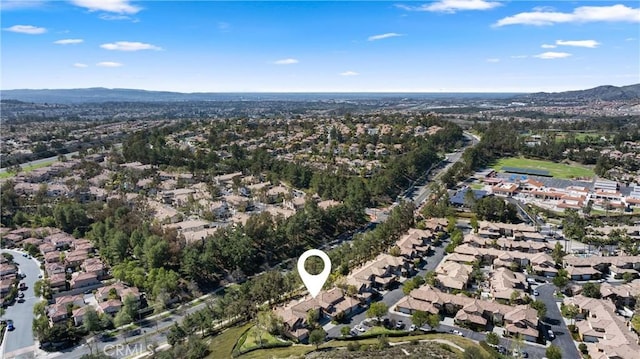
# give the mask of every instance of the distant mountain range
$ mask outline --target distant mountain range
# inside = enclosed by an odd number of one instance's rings
[[[635,84],[631,85],[619,87],[607,85],[596,87],[591,89],[553,93],[540,92],[518,96],[518,98],[533,100],[550,101],[562,101],[560,100],[574,101],[578,100],[581,101],[602,100],[607,101],[640,99],[640,84]]]
[[[513,94],[497,93],[492,94],[486,93],[187,93],[130,89],[86,88],[82,89],[24,89],[0,91],[0,99],[40,103],[62,103],[60,104],[99,102],[166,102],[207,101],[263,101],[267,100],[278,101],[352,100],[359,99],[404,98],[430,99],[451,98],[472,98],[497,99],[514,98],[522,100],[540,100],[544,101],[563,100],[627,100],[640,98],[640,84],[619,87],[611,86],[602,86],[586,90],[552,93]]]

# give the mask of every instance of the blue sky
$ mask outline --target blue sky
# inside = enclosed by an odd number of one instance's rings
[[[509,92],[558,91],[588,88],[606,84],[625,85],[640,82],[640,1],[517,1],[472,0],[344,2],[276,1],[237,2],[205,1],[180,1],[79,0],[63,1],[27,0],[13,1],[0,0],[1,32],[1,89],[110,87],[189,92],[271,92]]]

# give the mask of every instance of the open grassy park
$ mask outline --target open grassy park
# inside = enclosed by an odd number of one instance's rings
[[[503,158],[495,162],[492,167],[494,170],[499,171],[504,167],[515,167],[527,169],[544,170],[549,171],[550,175],[556,178],[564,179],[581,178],[591,178],[595,175],[592,169],[584,166],[576,165],[571,165],[563,163],[557,163],[550,161],[529,159],[521,157],[511,157],[507,158]]]

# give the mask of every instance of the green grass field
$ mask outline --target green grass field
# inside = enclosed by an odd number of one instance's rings
[[[599,141],[601,137],[607,137],[607,135],[602,133],[590,132],[592,133],[574,133],[575,138],[579,141],[584,142],[589,138],[590,138],[591,142],[597,142]],[[567,135],[567,133],[565,133],[559,132],[561,133],[556,133],[556,137],[555,138],[556,142],[564,142]]]
[[[504,167],[515,167],[540,170],[547,170],[554,178],[569,179],[578,177],[583,178],[587,177],[592,178],[594,174],[593,170],[587,167],[553,162],[549,161],[528,159],[521,157],[511,157],[509,158],[503,158],[497,161],[492,167],[494,170],[499,171]]]
[[[22,168],[21,172],[26,173],[27,173],[39,168],[47,167],[56,162],[56,160],[52,160],[46,162],[35,165],[27,166]],[[11,178],[15,176],[16,174],[12,172],[8,172],[7,171],[0,173],[0,179]]]
[[[254,325],[247,333],[246,339],[243,344],[239,349],[241,352],[249,350],[260,346],[260,342],[257,337],[256,327]],[[275,344],[283,343],[275,337],[269,333],[264,330],[261,334],[262,345]]]
[[[248,324],[246,325],[237,327],[233,327],[224,331],[218,335],[212,338],[210,343],[209,348],[211,354],[207,357],[212,359],[217,358],[231,358],[233,349],[241,335],[252,325]]]

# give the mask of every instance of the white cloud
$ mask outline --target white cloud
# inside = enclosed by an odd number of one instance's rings
[[[32,0],[28,1],[22,0],[2,0],[0,3],[0,11],[15,10],[26,9],[31,8],[35,8],[43,5],[45,2],[41,0]]]
[[[636,39],[637,38],[630,37],[628,38],[626,38],[625,41],[635,41]]]
[[[131,51],[152,50],[161,50],[161,48],[157,46],[151,44],[139,42],[119,41],[112,43],[107,43],[100,45],[100,47],[107,50],[124,51]]]
[[[368,37],[368,41],[374,41],[389,38],[402,36],[404,35],[400,34],[392,32],[393,33],[387,33],[376,35],[370,36]]]
[[[560,40],[556,40],[556,45],[566,46],[581,47],[591,48],[595,48],[600,45],[600,43],[594,40],[574,40],[570,41]]]
[[[88,65],[83,63],[74,63],[73,66],[77,68],[84,68],[88,67]]]
[[[274,64],[279,65],[288,65],[295,64],[299,62],[297,59],[291,58],[285,58],[287,59],[282,59],[275,61],[274,60]]]
[[[342,76],[355,76],[359,75],[359,73],[354,71],[346,71],[339,74]]]
[[[551,44],[542,44],[541,47],[542,48],[548,49],[555,48],[558,46]]]
[[[124,21],[128,20],[133,22],[136,23],[140,21],[138,19],[127,15],[103,13],[99,15],[99,18],[103,20],[112,21],[118,21],[122,20]]]
[[[571,55],[570,53],[562,52],[545,52],[540,54],[532,56],[534,57],[542,59],[557,59],[570,57]]]
[[[502,5],[500,3],[495,1],[477,0],[441,0],[436,2],[419,6],[395,5],[399,8],[410,11],[420,11],[437,12],[454,13],[458,11],[475,10],[488,10]]]
[[[90,11],[103,11],[116,13],[121,14],[135,14],[139,12],[142,8],[137,6],[131,5],[129,0],[71,0],[72,3],[80,7],[86,8]]]
[[[63,45],[76,44],[82,43],[85,40],[81,39],[62,39],[52,42],[55,44]]]
[[[16,25],[3,29],[11,32],[20,33],[34,35],[41,34],[45,33],[47,31],[46,28],[33,26],[31,25]]]
[[[518,13],[518,14],[501,19],[492,26],[496,27],[519,24],[540,26],[561,23],[611,22],[640,22],[640,8],[632,8],[620,4],[609,6],[584,6],[576,8],[572,13],[567,13],[551,11],[538,11]]]
[[[500,62],[500,59],[498,58],[487,58],[486,61],[490,63],[496,63]]]
[[[509,56],[513,59],[521,59],[526,58],[529,56],[527,55],[511,55],[513,56]]]
[[[107,61],[103,62],[100,62],[96,64],[96,66],[103,67],[107,67],[111,68],[124,66],[123,65],[122,63]]]

